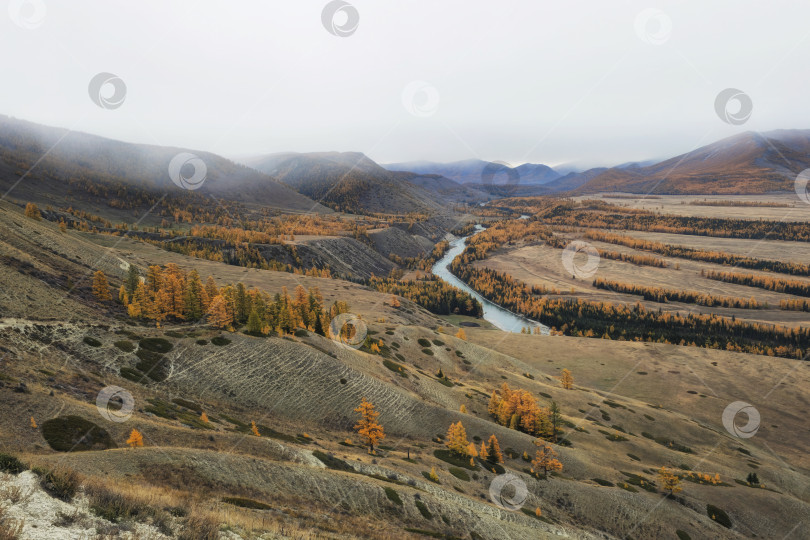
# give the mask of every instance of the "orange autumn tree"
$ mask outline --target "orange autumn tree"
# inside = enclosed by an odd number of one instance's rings
[[[251,432],[254,436],[259,437],[261,436],[260,432],[255,422],[256,421],[251,421]]]
[[[459,328],[459,329],[455,335],[455,337],[462,340],[466,340],[467,338],[466,334],[463,328]]]
[[[227,302],[223,296],[218,294],[211,301],[207,315],[208,323],[213,327],[222,329],[230,327],[233,321],[232,317],[227,308]]]
[[[376,421],[380,413],[375,410],[374,405],[363,397],[359,406],[354,411],[360,413],[361,418],[354,427],[357,432],[362,438],[364,442],[369,448],[369,454],[374,454],[374,445],[379,441],[385,438],[383,426]]]
[[[470,444],[467,438],[466,431],[460,420],[458,423],[451,424],[448,430],[445,444],[450,451],[461,456],[466,456],[468,452],[468,448]]]
[[[501,452],[498,440],[494,434],[492,434],[487,442],[487,446],[486,451],[481,453],[482,457],[486,454],[487,461],[493,464],[502,463],[504,462],[502,453]]]
[[[536,452],[536,456],[534,460],[532,460],[532,467],[531,471],[539,478],[539,473],[541,469],[543,472],[544,478],[547,478],[548,472],[562,470],[563,468],[562,463],[556,459],[557,454],[547,442],[539,440],[534,441],[539,448]]]
[[[143,437],[141,433],[137,429],[133,429],[130,434],[129,438],[127,439],[126,444],[132,448],[139,447],[143,447]]]
[[[92,285],[92,291],[95,297],[102,301],[108,301],[112,299],[108,282],[106,277],[103,271],[99,270],[94,273]]]
[[[474,467],[475,463],[474,458],[479,456],[476,447],[474,443],[470,442],[467,449],[467,453],[470,457],[470,465]]]
[[[37,220],[41,220],[41,214],[36,204],[30,202],[26,204],[25,211],[25,216],[29,218]]]
[[[659,469],[658,474],[662,487],[665,491],[669,491],[670,496],[682,490],[680,486],[680,478],[673,472],[669,470],[664,466]]]
[[[572,389],[574,381],[573,377],[571,373],[568,369],[563,369],[560,377],[561,383],[564,389]]]

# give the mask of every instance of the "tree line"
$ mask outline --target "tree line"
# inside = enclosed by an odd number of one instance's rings
[[[480,303],[468,293],[456,288],[433,276],[422,279],[402,281],[391,277],[387,278],[374,277],[361,282],[369,287],[378,291],[407,298],[431,312],[440,315],[458,314],[476,317],[482,317],[483,309]]]
[[[637,249],[654,252],[666,256],[696,260],[758,270],[768,270],[774,272],[795,275],[810,276],[810,265],[799,263],[760,259],[718,251],[709,251],[636,238],[629,236],[593,230],[589,230],[583,234],[588,239],[621,245]]]
[[[717,296],[696,291],[679,290],[645,286],[614,281],[601,278],[596,278],[593,282],[593,286],[600,289],[641,296],[646,300],[662,303],[666,303],[672,301],[693,304],[710,307],[720,307],[750,309],[759,309],[768,307],[767,303],[763,305],[753,298],[746,299],[737,297]]]
[[[701,275],[709,279],[752,287],[756,287],[781,293],[792,294],[799,296],[810,297],[810,283],[794,280],[789,280],[768,276],[764,276],[732,272],[706,271],[701,270]]]
[[[335,301],[329,308],[325,306],[323,297],[316,286],[308,290],[298,285],[291,296],[285,286],[275,296],[257,288],[246,288],[242,282],[219,287],[213,277],[209,275],[204,284],[196,270],[184,271],[172,262],[164,267],[153,265],[148,267],[146,275],[142,277],[134,265],[130,265],[128,273],[118,292],[118,301],[125,306],[130,317],[150,321],[158,325],[166,321],[178,322],[187,321],[193,322],[204,321],[217,328],[231,329],[245,325],[247,332],[256,335],[265,335],[272,331],[288,334],[298,328],[305,328],[324,336],[332,318],[349,310],[349,305],[342,301]],[[111,300],[105,275],[99,270],[94,276],[93,293],[101,300]]]

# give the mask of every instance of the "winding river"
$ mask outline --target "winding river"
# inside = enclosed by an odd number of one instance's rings
[[[540,323],[518,315],[486,299],[450,272],[449,267],[454,258],[463,252],[466,246],[468,236],[452,240],[448,250],[445,254],[432,268],[432,273],[451,285],[468,293],[481,303],[483,307],[483,318],[503,331],[520,333],[522,328],[528,327],[532,329],[539,326],[541,334],[549,334],[549,328]],[[476,233],[485,229],[480,225],[476,225]]]

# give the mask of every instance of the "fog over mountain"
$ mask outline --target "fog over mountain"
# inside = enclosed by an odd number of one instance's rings
[[[361,151],[380,164],[424,160],[443,162],[476,159],[514,163],[582,163],[600,167],[684,153],[710,142],[748,130],[759,131],[810,126],[810,111],[804,93],[804,67],[810,60],[810,48],[804,40],[810,5],[800,2],[780,3],[778,20],[769,4],[728,2],[666,4],[656,11],[636,3],[613,5],[594,1],[572,4],[506,0],[500,3],[416,0],[398,4],[356,3],[359,22],[351,35],[342,37],[328,33],[321,18],[325,2],[269,4],[255,0],[231,5],[205,0],[169,4],[152,0],[133,5],[105,5],[81,0],[68,4],[47,1],[44,15],[31,29],[0,16],[0,43],[7,52],[3,60],[7,80],[0,110],[11,116],[132,142],[205,149],[227,157],[275,152]],[[127,96],[115,111],[98,107],[88,97],[88,83],[100,72],[115,74],[126,84]],[[715,113],[715,98],[726,88],[738,88],[752,99],[753,111],[744,126],[726,123]],[[420,34],[432,39],[413,39],[416,24]]]

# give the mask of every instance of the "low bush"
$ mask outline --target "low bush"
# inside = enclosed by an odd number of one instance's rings
[[[711,504],[707,504],[706,508],[708,517],[709,517],[716,522],[721,525],[727,528],[732,528],[732,523],[727,513],[721,509]]]
[[[173,346],[169,341],[163,338],[143,338],[139,343],[140,347],[149,351],[160,353],[166,353],[172,350]]]
[[[384,490],[387,497],[390,500],[395,504],[399,506],[403,506],[403,503],[397,491],[390,487],[385,487]]]
[[[16,475],[28,469],[29,468],[17,458],[9,454],[4,453],[0,453],[0,471]]]
[[[268,510],[274,508],[267,504],[247,498],[237,497],[223,497],[223,502],[237,506],[245,508],[260,510]]]
[[[94,347],[100,347],[102,343],[98,340],[92,337],[88,336],[87,336],[83,338],[83,342],[88,345]]]
[[[135,345],[131,341],[127,340],[120,340],[114,342],[114,346],[123,351],[127,353],[133,352],[135,349]]]
[[[220,346],[225,346],[231,343],[231,340],[223,336],[216,336],[210,340],[213,345]]]
[[[429,348],[431,345],[430,341],[424,338],[419,338],[417,341],[421,347],[425,348]]]
[[[79,416],[69,415],[48,420],[42,423],[41,429],[43,437],[53,450],[65,452],[93,450],[115,448],[116,446],[108,432],[99,426]]]
[[[40,483],[43,489],[53,496],[63,501],[68,502],[76,495],[81,484],[80,476],[71,469],[64,467],[57,467],[46,471],[41,476]]]

